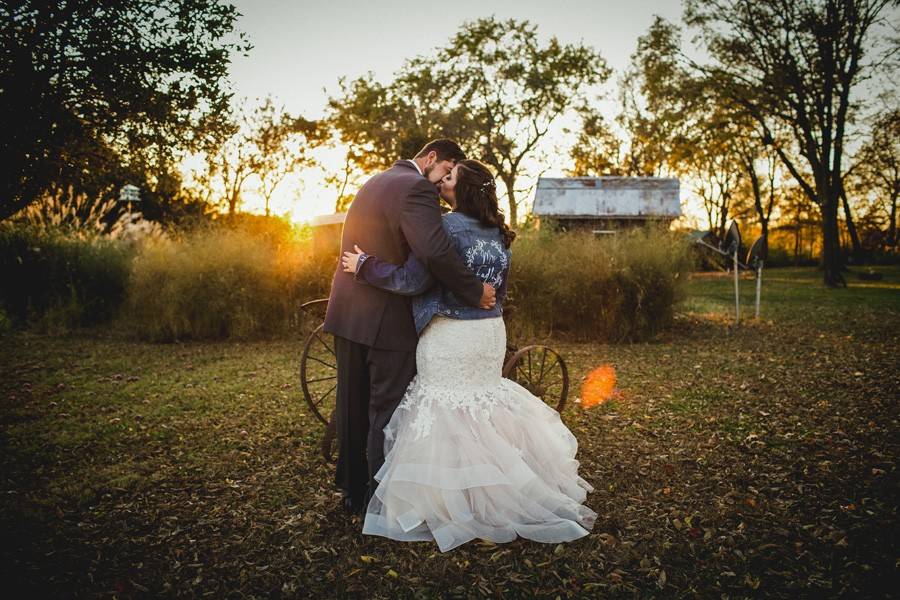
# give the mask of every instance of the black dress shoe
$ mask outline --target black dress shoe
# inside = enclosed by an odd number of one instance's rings
[[[361,515],[365,511],[366,505],[362,496],[345,495],[342,500],[342,504],[345,511],[350,514]]]

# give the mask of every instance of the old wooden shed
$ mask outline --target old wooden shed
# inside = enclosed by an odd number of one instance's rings
[[[550,220],[564,230],[588,230],[598,233],[613,233],[618,229],[652,223],[668,226],[670,222],[681,215],[679,192],[679,180],[675,178],[606,176],[602,177],[539,178],[532,212],[543,224]]]

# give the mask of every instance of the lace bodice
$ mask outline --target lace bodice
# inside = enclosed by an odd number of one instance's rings
[[[434,420],[432,403],[440,403],[445,407],[467,411],[473,419],[484,423],[490,416],[491,407],[498,402],[509,402],[517,396],[504,392],[502,369],[506,345],[506,332],[502,318],[467,320],[451,319],[438,315],[430,323],[420,338],[416,354],[418,371],[397,410],[410,410],[414,405],[418,406],[417,416],[411,424],[417,439],[428,435]]]

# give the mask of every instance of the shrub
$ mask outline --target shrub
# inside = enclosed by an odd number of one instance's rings
[[[0,228],[0,276],[5,284],[0,295],[0,307],[11,321],[36,323],[48,331],[109,322],[117,313],[124,328],[139,338],[158,341],[189,339],[247,339],[289,335],[300,326],[310,324],[298,310],[304,301],[327,296],[338,253],[331,238],[314,240],[309,229],[259,219],[231,220],[168,238],[149,236],[137,245],[106,237],[89,240],[20,226]],[[515,307],[508,317],[511,338],[521,340],[560,332],[574,339],[617,341],[646,340],[671,322],[675,306],[683,298],[687,272],[692,267],[688,244],[683,235],[649,230],[622,232],[613,237],[598,238],[588,233],[523,232],[514,244],[508,304]]]
[[[509,302],[513,307],[510,321],[515,335],[524,336],[547,335],[553,332],[565,332],[575,339],[618,341],[646,340],[672,321],[675,305],[684,297],[687,274],[693,264],[684,236],[647,228],[622,232],[614,236],[599,238],[589,233],[526,232],[514,244],[510,279]]]
[[[316,297],[327,296],[336,257],[315,254],[309,241],[293,237],[288,233],[265,229],[265,235],[239,228],[219,227],[196,231],[180,238],[153,241],[145,245],[135,260],[128,288],[128,296],[122,322],[139,337],[152,340],[248,338],[274,336],[298,325],[300,304]]]
[[[26,226],[4,224],[0,229],[0,279],[3,283],[0,293],[0,303],[11,321],[18,325],[30,325],[42,330],[58,332],[78,326],[94,325],[110,321],[114,317],[124,295],[134,248],[130,244],[117,240],[105,238],[82,238],[65,235],[57,231]]]

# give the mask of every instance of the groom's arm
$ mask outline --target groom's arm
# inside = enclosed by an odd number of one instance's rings
[[[400,213],[400,227],[413,253],[437,279],[459,298],[474,307],[479,307],[484,289],[482,281],[470,270],[464,264],[456,251],[442,225],[441,214],[434,185],[424,179],[413,187],[405,201]]]

